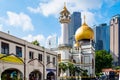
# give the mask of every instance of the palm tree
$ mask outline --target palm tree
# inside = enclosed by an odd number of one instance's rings
[[[78,80],[79,80],[80,72],[81,74],[82,70],[80,67],[76,66],[75,67],[75,71],[78,75]]]
[[[60,71],[61,69],[62,77],[64,76],[63,75],[68,68],[68,67],[65,63],[61,62],[59,64]],[[63,79],[64,78],[62,78],[62,79]]]
[[[69,62],[68,63],[68,67],[70,75],[70,76],[74,76],[75,74],[75,67],[73,63]]]
[[[82,80],[86,80],[88,76],[87,72],[89,71],[85,70],[82,70],[82,75],[81,76],[83,77]]]

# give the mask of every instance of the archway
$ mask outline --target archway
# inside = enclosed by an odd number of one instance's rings
[[[49,72],[47,75],[47,80],[55,80],[55,74],[53,72]]]
[[[1,80],[23,80],[23,75],[19,70],[15,69],[9,69],[5,70],[4,72],[2,72],[1,76]]]
[[[42,77],[40,72],[38,71],[34,71],[30,73],[29,76],[29,80],[42,80]]]

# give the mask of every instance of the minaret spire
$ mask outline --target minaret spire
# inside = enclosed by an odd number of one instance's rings
[[[64,2],[64,8],[62,9],[66,10],[67,9],[66,6],[66,2]]]
[[[60,13],[60,18],[59,18],[61,23],[69,23],[70,21],[70,13],[67,9],[66,7],[66,3],[64,1],[64,6],[62,11]]]
[[[84,14],[84,23],[86,23],[86,16]]]
[[[64,7],[66,7],[66,2],[64,2]]]

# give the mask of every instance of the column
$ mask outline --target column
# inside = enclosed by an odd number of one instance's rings
[[[44,54],[43,52],[44,56],[44,57],[43,70],[43,80],[46,80],[46,63],[47,65],[46,60],[47,62],[46,54],[46,50],[44,48]]]

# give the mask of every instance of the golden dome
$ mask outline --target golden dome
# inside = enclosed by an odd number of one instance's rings
[[[80,28],[78,28],[75,34],[75,40],[78,41],[84,39],[89,39],[93,40],[94,38],[94,33],[92,29],[85,23],[85,20],[84,22]],[[84,17],[84,19],[85,19],[85,18]]]
[[[75,49],[76,48],[80,47],[79,41],[78,43],[77,41],[74,45]]]

